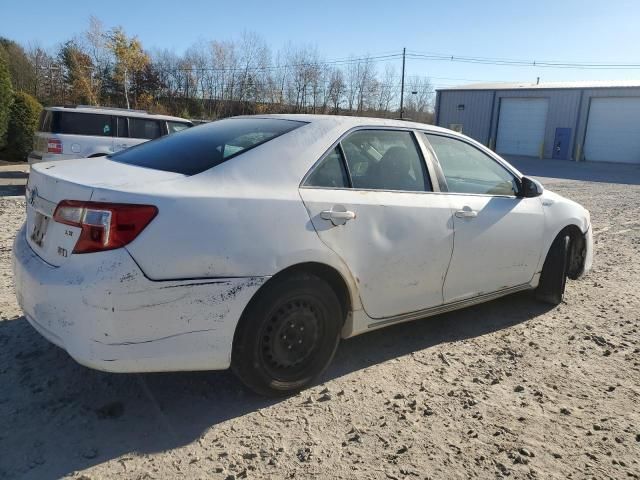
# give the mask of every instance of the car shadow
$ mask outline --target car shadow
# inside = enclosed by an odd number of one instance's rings
[[[0,478],[57,478],[130,453],[146,453],[166,451],[196,441],[208,430],[223,422],[270,406],[284,400],[265,399],[247,391],[230,372],[189,372],[154,374],[109,374],[88,369],[79,365],[60,349],[50,344],[36,333],[22,316],[0,322]],[[393,326],[343,341],[332,365],[320,381],[327,382],[353,372],[438,345],[480,336],[525,322],[542,314],[550,308],[534,301],[529,294],[522,293],[456,312]]]

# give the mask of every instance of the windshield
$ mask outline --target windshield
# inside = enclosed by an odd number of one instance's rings
[[[305,122],[281,119],[263,118],[230,118],[187,129],[172,135],[166,136],[108,156],[108,158],[122,163],[188,175],[198,174],[246,151],[302,126]]]

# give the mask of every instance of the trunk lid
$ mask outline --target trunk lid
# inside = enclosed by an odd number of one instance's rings
[[[53,221],[52,217],[58,203],[63,200],[90,201],[95,190],[100,189],[118,190],[124,192],[134,192],[142,190],[143,186],[185,177],[180,174],[137,167],[119,163],[103,158],[97,158],[88,163],[85,159],[40,163],[32,166],[26,190],[27,210],[27,240],[34,252],[50,265],[59,266],[68,260],[72,253],[81,229]]]

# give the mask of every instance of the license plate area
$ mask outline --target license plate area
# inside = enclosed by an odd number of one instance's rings
[[[41,213],[36,211],[34,214],[34,219],[33,228],[30,237],[33,242],[37,245],[42,248],[45,237],[47,230],[50,218],[45,215]]]

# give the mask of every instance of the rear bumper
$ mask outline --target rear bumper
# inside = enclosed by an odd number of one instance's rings
[[[226,369],[230,365],[231,349],[235,328],[245,306],[266,278],[260,277],[153,282],[145,277],[125,249],[82,255],[74,255],[61,267],[52,267],[36,255],[27,243],[24,227],[19,231],[14,244],[14,276],[17,299],[29,323],[43,336],[66,351],[79,363],[99,370],[115,372],[135,372]]]

